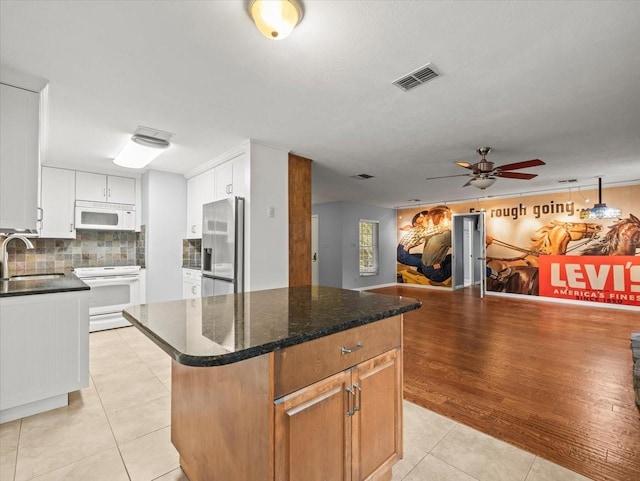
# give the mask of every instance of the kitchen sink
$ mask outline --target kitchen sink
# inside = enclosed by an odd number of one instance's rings
[[[43,274],[32,274],[18,275],[12,276],[7,280],[11,281],[32,280],[47,280],[63,278],[66,276],[62,273],[45,273]]]

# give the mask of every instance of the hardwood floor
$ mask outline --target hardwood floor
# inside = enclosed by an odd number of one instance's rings
[[[404,315],[404,394],[406,399],[598,481],[640,481],[640,415],[634,401],[632,372],[633,368],[629,337],[631,332],[640,332],[640,312],[488,296],[482,301],[468,289],[456,292],[402,287],[377,288],[374,292],[393,294],[420,299],[424,307]]]

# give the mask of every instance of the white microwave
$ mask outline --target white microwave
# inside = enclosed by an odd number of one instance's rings
[[[76,229],[108,230],[125,231],[135,231],[135,205],[83,201],[76,201],[75,212],[75,225]]]

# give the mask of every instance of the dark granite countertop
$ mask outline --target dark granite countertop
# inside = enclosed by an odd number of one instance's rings
[[[12,280],[0,279],[0,297],[6,297],[30,295],[86,290],[91,289],[74,274],[72,269],[68,268],[64,269],[56,269],[45,271],[30,271],[19,274],[22,276],[34,278],[21,280]],[[58,278],[48,279],[38,278],[34,276],[45,274],[50,274],[52,273],[64,275]]]
[[[184,300],[133,306],[123,311],[125,317],[179,363],[192,366],[212,366],[228,364],[345,330],[417,309],[421,306],[421,302],[414,299],[326,287],[302,286]]]

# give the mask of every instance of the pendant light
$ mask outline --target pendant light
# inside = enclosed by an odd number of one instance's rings
[[[598,177],[598,203],[594,204],[594,207],[589,209],[585,209],[580,212],[580,219],[620,219],[622,215],[621,209],[613,207],[609,207],[604,203],[602,201],[602,182],[601,177]]]
[[[279,40],[287,37],[302,19],[303,15],[302,8],[298,0],[250,0],[248,4],[249,13],[259,31],[267,38],[275,40]]]

